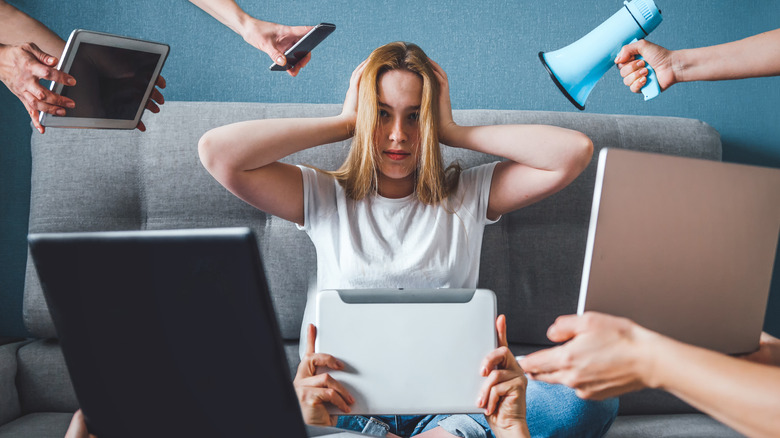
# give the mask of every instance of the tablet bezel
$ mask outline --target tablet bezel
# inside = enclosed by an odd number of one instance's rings
[[[70,34],[57,68],[58,70],[69,73],[79,47],[83,43],[141,51],[161,55],[134,118],[126,120],[122,119],[94,118],[59,116],[41,112],[39,122],[46,127],[60,127],[114,129],[135,129],[139,122],[143,113],[150,95],[167,57],[170,47],[166,44],[81,29],[76,29]],[[64,85],[53,81],[50,87],[50,91],[61,95]]]

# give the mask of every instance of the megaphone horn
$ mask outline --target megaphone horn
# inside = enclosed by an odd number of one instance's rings
[[[614,64],[614,60],[622,47],[645,37],[657,27],[663,19],[653,0],[632,0],[624,2],[624,7],[582,38],[563,48],[549,53],[539,52],[539,58],[554,82],[567,98],[580,110],[584,110],[586,99],[597,82]],[[654,72],[649,64],[645,64],[648,70],[647,84],[641,89],[646,101],[660,94],[660,87]]]

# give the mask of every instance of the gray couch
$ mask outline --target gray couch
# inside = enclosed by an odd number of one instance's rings
[[[31,147],[33,163],[30,232],[251,226],[257,234],[291,368],[297,366],[297,344],[307,286],[315,277],[315,252],[306,235],[292,224],[259,211],[235,198],[210,177],[198,160],[197,141],[210,128],[245,119],[331,115],[339,113],[340,105],[169,102],[158,115],[145,115],[146,132],[49,129],[45,135],[33,134]],[[573,184],[545,201],[508,215],[485,230],[479,285],[497,292],[499,311],[508,315],[509,339],[516,354],[524,354],[550,345],[544,333],[558,315],[575,313],[595,174],[595,160]],[[28,263],[24,303],[24,321],[35,339],[0,345],[0,437],[62,437],[77,403],[34,268]],[[675,118],[518,111],[456,110],[455,119],[462,124],[535,123],[558,125],[582,131],[591,137],[597,150],[608,146],[720,160],[721,152],[719,133],[701,121]],[[609,437],[736,436],[731,430],[665,392],[647,390],[621,397],[620,414],[609,433]],[[341,163],[349,144],[345,142],[301,152],[287,160],[332,169]],[[496,159],[482,154],[445,148],[445,160],[459,159],[467,167]]]

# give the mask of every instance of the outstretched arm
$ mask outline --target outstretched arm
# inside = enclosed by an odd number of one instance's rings
[[[589,163],[592,155],[593,147],[591,140],[585,135],[577,131],[553,126],[539,125],[460,126],[453,122],[447,75],[439,65],[431,61],[440,83],[440,141],[449,146],[469,149],[506,158],[508,160],[497,164],[493,175],[488,208],[488,218],[492,219],[538,201],[562,189],[577,177]]]
[[[302,37],[311,30],[313,26],[288,26],[260,20],[252,17],[236,4],[235,0],[189,0],[194,4],[243,37],[246,42],[267,54],[275,64],[286,65],[286,58],[283,53],[291,47]],[[311,55],[310,53],[287,72],[292,76],[296,76],[300,70],[310,61]]]
[[[559,317],[548,331],[548,337],[555,342],[567,342],[563,345],[528,355],[520,363],[531,378],[551,383],[560,383],[575,388],[579,397],[601,399],[648,387],[666,390],[740,432],[750,436],[774,436],[780,428],[780,368],[718,353],[679,342],[644,328],[627,319],[587,311],[583,316],[570,315]]]
[[[237,196],[259,209],[287,220],[300,224],[304,222],[303,195],[303,184],[300,169],[292,165],[277,161],[296,152],[321,145],[345,140],[351,136],[354,129],[357,109],[357,94],[359,79],[365,62],[357,67],[352,75],[342,114],[333,117],[292,119],[269,119],[241,122],[213,129],[202,136],[198,146],[201,161],[206,168],[220,183]]]
[[[626,85],[634,92],[638,92],[646,82],[647,71],[644,60],[634,60],[635,55],[640,55],[655,69],[662,91],[679,82],[726,80],[780,75],[780,28],[733,42],[705,47],[671,51],[652,43],[642,40],[623,47],[615,60]]]
[[[67,108],[74,108],[74,102],[70,99],[54,94],[39,83],[40,79],[52,80],[67,85],[75,85],[75,79],[71,76],[58,71],[55,67],[66,43],[43,24],[5,2],[0,0],[0,79],[23,104],[35,127],[42,134],[45,128],[39,124],[39,112],[45,112],[53,114],[64,115]]]

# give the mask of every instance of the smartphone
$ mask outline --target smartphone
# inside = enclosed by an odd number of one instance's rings
[[[329,23],[320,23],[304,36],[293,46],[284,53],[287,61],[285,66],[281,66],[275,63],[270,66],[270,70],[275,71],[285,71],[292,68],[322,41],[335,30],[336,25]]]

